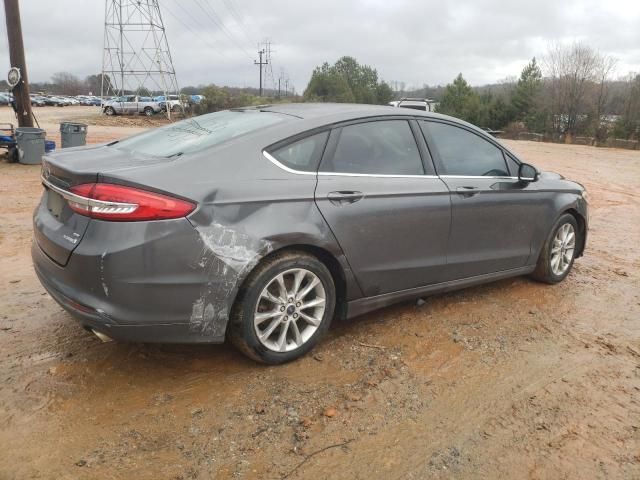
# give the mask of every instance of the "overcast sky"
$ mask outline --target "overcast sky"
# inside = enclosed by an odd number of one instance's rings
[[[258,68],[253,65],[258,43],[268,37],[273,43],[273,68],[276,75],[283,67],[299,92],[305,88],[314,67],[325,61],[332,63],[343,55],[352,55],[360,62],[374,66],[382,79],[402,81],[411,86],[449,83],[460,71],[473,85],[491,83],[509,76],[517,76],[530,57],[542,57],[551,42],[581,41],[618,59],[616,74],[625,75],[631,71],[640,72],[640,0],[621,1],[615,0],[529,0],[416,0],[410,1],[388,0],[159,0],[180,86],[213,83],[220,85],[258,86]],[[56,71],[67,71],[82,77],[101,71],[104,13],[104,0],[21,0],[22,23],[29,73],[31,81],[45,81]],[[9,65],[4,12],[0,7],[0,70],[4,78]],[[212,9],[227,29],[221,30],[207,14]]]

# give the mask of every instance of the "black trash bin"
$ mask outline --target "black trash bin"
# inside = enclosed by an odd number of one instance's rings
[[[67,122],[63,122],[60,124],[61,140],[61,148],[66,148],[70,147],[83,146],[86,144],[87,125],[82,123]]]
[[[18,151],[18,159],[21,164],[40,164],[45,151],[45,139],[46,133],[43,129],[31,127],[18,127],[15,131],[16,142]]]

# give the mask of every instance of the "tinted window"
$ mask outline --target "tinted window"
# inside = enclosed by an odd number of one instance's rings
[[[292,169],[302,171],[316,171],[318,163],[320,159],[326,143],[328,132],[322,132],[292,143],[278,149],[271,151],[270,154],[283,164]]]
[[[505,153],[505,157],[507,161],[511,175],[511,176],[518,177],[519,163],[509,155]]]
[[[168,156],[201,150],[253,131],[285,120],[286,116],[274,113],[255,111],[223,111],[200,116],[178,122],[159,128],[153,129],[121,141],[114,145],[114,148],[130,151],[134,151],[150,155]]]
[[[427,129],[430,134],[430,146],[436,150],[440,159],[439,174],[474,176],[510,176],[501,149],[479,136],[464,129],[447,124],[432,122],[420,122],[423,129]]]
[[[423,167],[416,143],[408,122],[403,120],[390,120],[356,124],[343,127],[333,158],[324,164],[321,170],[327,172],[346,173],[409,175],[419,175],[424,173]]]

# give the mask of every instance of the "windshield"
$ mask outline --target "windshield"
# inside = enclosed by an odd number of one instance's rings
[[[200,150],[210,147],[255,130],[281,122],[288,117],[284,115],[268,112],[262,112],[255,110],[246,110],[244,111],[223,111],[199,116],[145,132],[114,144],[114,148],[146,154],[167,157]]]

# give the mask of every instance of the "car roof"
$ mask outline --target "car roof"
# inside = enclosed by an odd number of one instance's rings
[[[327,117],[344,117],[344,119],[357,118],[373,116],[396,115],[402,115],[406,112],[400,112],[394,107],[383,105],[353,104],[345,103],[287,103],[285,104],[277,104],[254,107],[259,110],[285,114],[297,117],[303,119],[312,119]]]
[[[463,125],[483,135],[487,135],[485,131],[474,125],[457,118],[429,111],[406,108],[401,108],[385,105],[354,104],[342,103],[287,103],[283,104],[264,105],[251,107],[245,107],[232,110],[255,110],[288,115],[303,120],[298,124],[301,131],[330,124],[373,117],[391,116],[398,117],[421,117],[445,120],[459,125]],[[287,126],[291,126],[291,122],[287,122]]]

